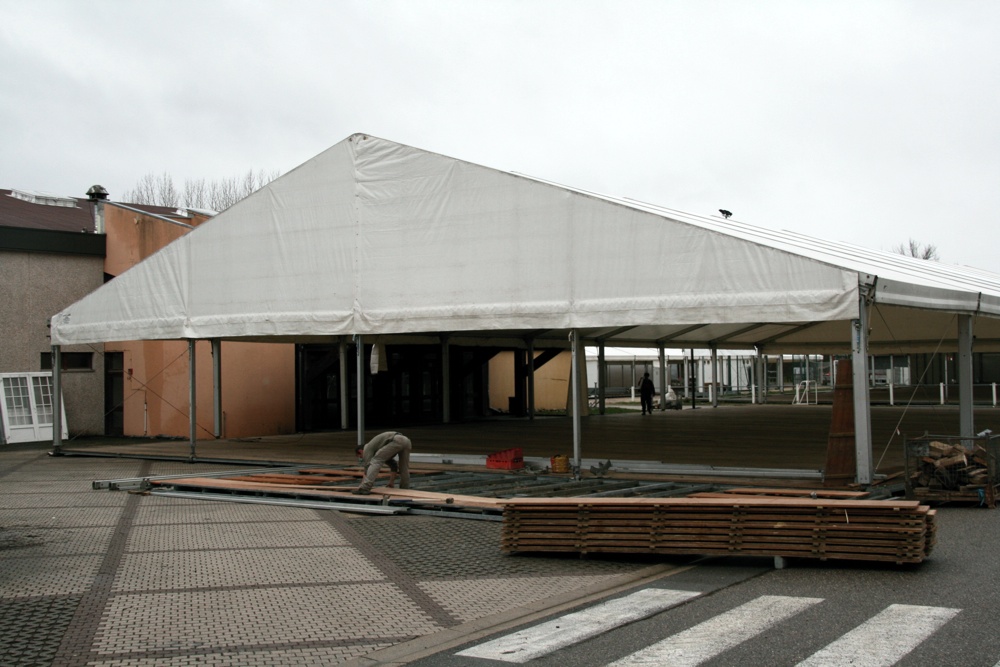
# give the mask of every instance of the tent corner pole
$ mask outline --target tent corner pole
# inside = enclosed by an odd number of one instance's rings
[[[349,400],[347,362],[347,352],[348,342],[345,337],[341,337],[338,344],[339,364],[339,387],[341,420],[341,429],[346,431],[349,427]]]
[[[364,349],[362,336],[358,334],[354,337],[356,349],[356,370],[357,378],[356,382],[357,404],[357,447],[362,448],[365,443],[365,432],[364,413],[365,409],[364,396]]]
[[[188,339],[189,381],[189,436],[190,452],[189,461],[192,462],[196,461],[196,426],[197,422],[196,401],[196,339]]]
[[[61,345],[51,345],[52,359],[53,391],[53,418],[52,422],[53,444],[52,456],[62,456],[62,389],[61,366]]]
[[[570,334],[571,356],[571,397],[573,432],[573,458],[574,476],[579,477],[581,465],[581,422],[579,402],[579,390],[580,376],[578,363],[579,359],[578,349],[579,345],[579,333],[577,329],[573,329]]]
[[[221,340],[217,338],[211,340],[211,346],[213,361],[213,398],[214,420],[214,437],[218,439],[223,436],[222,425],[223,420],[222,405],[222,386],[221,363]]]
[[[447,334],[440,335],[441,355],[441,370],[442,392],[442,423],[447,424],[451,423],[451,391],[450,344],[450,340]]]
[[[598,346],[598,396],[599,414],[603,415],[606,411],[606,358],[605,343],[601,339]]]
[[[959,390],[959,410],[960,421],[959,435],[970,438],[975,435],[973,400],[973,321],[971,315],[958,315],[958,353],[956,361]]]
[[[870,391],[868,379],[868,320],[865,297],[863,294],[859,301],[859,318],[852,321],[852,366],[853,374],[852,383],[854,407],[855,434],[856,470],[855,482],[864,487],[870,485],[873,479],[873,460],[870,403]]]

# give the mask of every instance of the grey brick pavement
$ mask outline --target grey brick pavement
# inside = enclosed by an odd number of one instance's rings
[[[509,621],[522,609],[535,612],[554,602],[565,604],[582,595],[621,585],[670,566],[638,560],[505,556],[499,552],[499,523],[420,516],[363,516],[330,511],[159,498],[136,493],[91,490],[92,480],[218,470],[220,466],[84,457],[49,457],[45,445],[0,449],[0,628],[0,664],[16,666],[281,665],[377,664],[387,650],[395,664],[404,662],[411,643],[425,648],[437,636],[459,637],[465,629],[482,630],[494,619]]]

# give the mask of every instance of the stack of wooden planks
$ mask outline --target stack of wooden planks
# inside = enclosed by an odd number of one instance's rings
[[[506,552],[554,552],[701,555],[749,555],[920,563],[928,556],[935,541],[935,511],[913,500],[888,501],[734,496],[705,498],[559,499],[528,498],[505,501],[501,549]]]

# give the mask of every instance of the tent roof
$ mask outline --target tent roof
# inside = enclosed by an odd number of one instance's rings
[[[586,342],[644,346],[746,348],[793,352],[849,350],[851,326],[863,294],[871,307],[872,351],[932,350],[956,338],[955,314],[975,315],[976,349],[1000,348],[1000,275],[759,228],[733,221],[696,216],[632,200],[615,199],[454,159],[357,133],[254,193],[53,317],[52,341],[56,344],[155,339],[210,338],[309,342],[345,335],[440,335],[487,344],[566,344],[567,330],[578,329]]]

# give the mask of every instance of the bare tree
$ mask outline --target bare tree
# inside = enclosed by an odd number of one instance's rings
[[[911,238],[906,244],[901,243],[891,249],[893,252],[903,255],[920,259],[935,261],[939,260],[939,255],[936,246],[932,244],[926,244],[922,245],[917,241]]]
[[[281,172],[249,169],[243,176],[219,179],[206,182],[204,178],[184,181],[183,197],[174,186],[173,179],[166,173],[159,176],[150,173],[141,177],[134,188],[125,192],[121,200],[129,203],[170,207],[184,206],[191,208],[209,209],[220,212],[261,188],[279,176]]]

